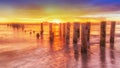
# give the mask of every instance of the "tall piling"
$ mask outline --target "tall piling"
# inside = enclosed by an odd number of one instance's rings
[[[90,48],[90,33],[91,23],[89,22],[87,22],[87,40],[88,48]]]
[[[52,31],[52,23],[49,23],[49,34],[50,42],[53,42],[54,37],[54,33]]]
[[[78,39],[80,36],[80,23],[76,22],[75,22],[73,26],[73,43],[76,43],[77,45]]]
[[[115,36],[114,38],[115,34],[115,26],[116,22],[111,22],[111,26],[110,33],[110,43],[114,43],[114,42]]]
[[[79,22],[75,22],[73,25],[73,42],[74,54],[75,59],[78,60],[79,54],[79,47],[77,43],[78,43],[78,40],[80,36],[80,23]]]
[[[88,32],[87,34],[88,30],[87,32],[88,28],[87,30],[87,24],[85,23],[82,24],[81,35],[81,45],[82,43],[81,48],[81,53],[83,54],[87,54],[88,50],[87,38]]]
[[[62,29],[63,33],[63,38],[65,42],[65,38],[66,28],[66,23],[63,23],[63,31]]]
[[[70,23],[67,23],[66,26],[66,35],[65,33],[66,44],[69,44],[70,36]]]
[[[102,21],[100,25],[100,30],[101,28],[100,33],[100,46],[105,47],[106,39],[106,21]]]
[[[49,32],[51,35],[52,31],[52,23],[49,23]]]
[[[43,38],[43,31],[44,33],[43,28],[43,23],[41,23],[40,26],[41,26],[40,29],[41,29],[40,34],[42,40]]]
[[[61,39],[62,29],[62,23],[60,23],[59,26],[59,35]]]

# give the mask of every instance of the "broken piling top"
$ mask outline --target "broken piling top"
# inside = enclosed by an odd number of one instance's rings
[[[105,47],[106,39],[106,21],[102,21],[100,24],[100,46],[101,46]]]
[[[114,41],[115,37],[114,39],[115,33],[115,26],[116,22],[114,21],[111,22],[111,23],[110,36],[110,43],[114,43]]]

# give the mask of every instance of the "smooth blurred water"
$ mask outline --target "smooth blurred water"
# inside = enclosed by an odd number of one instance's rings
[[[49,25],[48,23],[45,23],[43,29],[43,34],[42,36],[41,34],[39,39],[36,38],[36,34],[41,32],[41,25],[25,25],[18,28],[6,25],[0,25],[0,68],[114,68],[118,68],[120,67],[119,63],[120,65],[120,45],[119,47],[120,41],[119,43],[120,37],[120,25],[118,24],[116,25],[115,42],[114,44],[110,44],[109,42],[110,26],[108,23],[106,29],[107,33],[106,42],[106,48],[101,48],[99,47],[100,35],[100,24],[92,24],[91,27],[90,45],[89,54],[82,54],[80,53],[81,39],[79,39],[78,44],[73,44],[73,24],[70,24],[70,40],[68,44],[65,44],[65,39],[63,35],[64,35],[63,29],[63,25],[62,24],[61,29],[59,24],[53,24],[53,26],[52,30],[54,33],[54,41],[52,42],[50,42]],[[114,45],[114,47],[111,46]],[[78,46],[76,47],[73,46]]]

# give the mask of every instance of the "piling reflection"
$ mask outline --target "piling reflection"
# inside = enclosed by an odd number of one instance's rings
[[[77,44],[73,44],[74,52],[74,57],[77,62],[79,59],[79,52],[78,45]]]
[[[80,44],[79,42],[84,40],[84,39],[80,39],[80,35],[81,34],[84,32],[86,32],[86,31],[81,29],[83,31],[80,33],[80,31],[80,27],[78,23],[73,25],[69,24],[71,23],[55,24],[51,23],[46,25],[45,24],[35,25],[36,26],[30,25],[23,25],[25,26],[24,31],[27,33],[22,32],[21,31],[21,26],[19,29],[15,27],[11,27],[13,28],[11,32],[12,32],[14,28],[17,32],[16,33],[20,32],[20,35],[16,34],[18,36],[21,36],[26,37],[26,40],[28,40],[28,43],[24,45],[29,45],[32,43],[29,43],[31,39],[31,38],[35,38],[32,40],[36,40],[37,38],[37,42],[39,46],[39,50],[37,50],[36,50],[35,54],[32,55],[27,57],[28,59],[32,57],[37,57],[37,60],[34,61],[37,61],[44,57],[44,59],[41,59],[43,60],[45,59],[47,61],[43,61],[45,63],[50,63],[51,67],[48,68],[91,68],[89,67],[97,68],[102,67],[100,68],[105,68],[110,65],[110,64],[105,62],[109,62],[106,58],[111,60],[111,64],[114,64],[115,64],[115,57],[116,59],[118,59],[116,55],[116,58],[114,54],[114,43],[111,43],[110,45],[110,49],[109,53],[110,53],[109,57],[107,53],[105,53],[106,51],[105,47],[103,46],[100,47],[100,55],[99,53],[99,49],[95,48],[91,46],[91,49],[89,49],[86,47],[87,51],[86,53],[79,53],[81,52],[79,46],[80,48]],[[96,55],[90,55],[89,52],[91,50],[91,52],[96,51],[95,54]],[[16,46],[16,42],[21,43],[25,42],[23,41],[17,41],[12,45]],[[90,41],[90,39],[88,36],[87,38],[85,37],[85,39],[86,41]],[[32,41],[33,43],[30,47],[34,44],[36,44],[36,42]],[[40,37],[41,37],[44,36],[44,39],[41,40]],[[94,30],[98,33],[100,31],[96,30]],[[94,65],[98,65],[98,67],[94,67]],[[99,45],[97,42],[95,46]],[[74,26],[74,28],[71,28],[71,26]],[[15,33],[11,34],[13,33],[10,34],[15,35],[15,34]],[[86,35],[84,34],[81,36],[84,36]],[[100,40],[96,40],[96,38],[95,41],[99,41]],[[65,65],[67,67],[62,67]],[[39,61],[39,63],[42,62],[42,61]],[[48,65],[44,64],[47,66],[49,66],[49,64]],[[89,33],[91,32],[89,31],[87,32]],[[71,45],[71,41],[73,42]],[[40,55],[42,52],[42,56]],[[98,37],[99,35],[95,36]],[[8,26],[7,30],[9,28]],[[92,38],[94,39],[96,37]],[[93,44],[92,44],[93,46],[95,45]],[[101,64],[99,63],[100,61],[101,63]],[[25,36],[22,35],[24,35],[25,33]],[[86,43],[84,44],[87,45]],[[28,48],[27,46],[26,49]],[[47,25],[47,29],[46,27]],[[35,26],[35,30],[34,28]],[[44,30],[43,28],[44,26]],[[87,42],[89,43],[91,42]],[[73,49],[72,47],[73,45]],[[37,49],[37,47],[35,48]],[[32,60],[34,60],[33,58]],[[74,30],[71,30],[72,29]],[[29,35],[30,34],[32,35]],[[46,52],[43,52],[44,51]],[[36,56],[37,55],[39,56]],[[98,60],[99,59],[101,60]]]
[[[90,68],[88,67],[89,55],[85,53],[84,53],[81,54],[82,67],[80,68]]]
[[[106,48],[102,46],[100,46],[100,58],[101,64],[101,68],[106,68]]]
[[[111,63],[114,64],[115,64],[115,60],[114,49],[114,43],[110,43],[110,55]]]

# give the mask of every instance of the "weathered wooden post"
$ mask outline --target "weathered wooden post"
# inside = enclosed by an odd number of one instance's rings
[[[63,23],[63,38],[65,42],[65,38],[66,26],[65,28],[66,24],[67,23]]]
[[[50,42],[53,42],[54,37],[54,33],[52,31],[52,23],[49,23],[49,34]]]
[[[36,35],[37,40],[38,38],[39,40],[39,36],[40,36],[38,32]]]
[[[42,36],[43,32],[43,23],[41,23],[41,31],[40,33]]]
[[[91,23],[89,22],[87,22],[87,40],[88,48],[90,48],[90,33]]]
[[[41,26],[40,29],[41,29],[40,34],[42,40],[43,38],[43,23],[41,23],[40,26]]]
[[[67,23],[66,28],[66,35],[65,33],[66,44],[69,44],[70,36],[70,23]]]
[[[62,23],[60,23],[59,26],[59,34],[61,39],[61,37],[62,29],[61,31],[62,27]]]
[[[102,23],[101,21],[101,25],[100,38],[100,46],[101,46],[105,47],[106,37],[106,22],[104,20]]]
[[[81,53],[86,54],[87,54],[88,50],[87,37],[88,33],[87,35],[88,30],[87,32],[88,28],[87,30],[87,25],[88,24],[84,23],[83,22],[82,27],[81,34],[82,32],[81,37],[81,43],[82,41],[81,49]]]
[[[73,43],[77,43],[78,39],[80,36],[80,23],[76,23],[78,22],[74,23],[73,30]]]
[[[78,39],[80,36],[80,23],[79,22],[75,22],[73,26],[73,42],[74,54],[75,59],[78,60],[79,55],[79,51],[78,48],[79,50],[78,46],[77,41],[78,43]]]
[[[49,32],[51,35],[52,31],[52,23],[49,23],[49,30],[50,30]]]
[[[115,30],[115,26],[116,22],[111,22],[111,26],[110,35],[110,43],[114,43]]]

